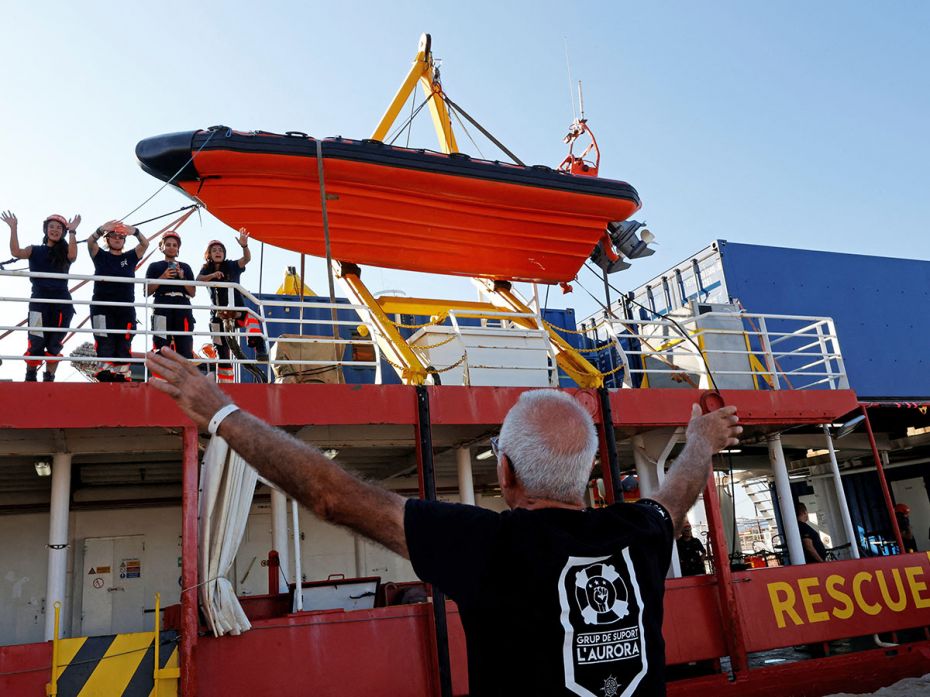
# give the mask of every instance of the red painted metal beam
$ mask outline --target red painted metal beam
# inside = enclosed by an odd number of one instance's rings
[[[48,413],[56,413],[56,428],[141,427],[179,427],[191,423],[166,395],[145,384],[0,383],[0,402],[18,406],[0,413],[0,428],[49,428]],[[416,405],[412,386],[392,385],[264,385],[242,384],[222,387],[240,406],[275,426],[376,424],[415,425]],[[741,420],[747,425],[823,423],[858,408],[854,392],[844,390],[723,391],[725,402],[739,406]],[[499,424],[525,388],[436,386],[429,388],[432,425],[476,425]],[[626,389],[609,391],[615,426],[640,429],[682,425],[687,421],[692,403],[697,402],[702,391],[689,389]],[[599,411],[597,393],[592,390],[568,389],[595,417]],[[105,410],[87,408],[88,404],[107,405]]]
[[[180,655],[181,693],[186,697],[197,697],[196,654],[199,621],[198,612],[198,586],[197,555],[198,541],[197,536],[199,455],[198,450],[198,436],[196,428],[190,426],[183,429],[182,512],[182,561],[181,626],[179,651]]]
[[[724,637],[731,660],[732,671],[737,679],[741,679],[748,668],[748,662],[744,632],[737,606],[729,560],[728,550],[723,528],[721,509],[714,476],[712,471],[708,478],[703,497],[712,543],[713,558],[721,616],[725,631]]]

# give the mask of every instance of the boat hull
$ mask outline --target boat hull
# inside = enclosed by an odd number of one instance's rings
[[[600,238],[608,222],[626,219],[641,207],[637,193],[628,184],[556,172],[548,168],[521,167],[475,160],[468,157],[391,147],[375,141],[351,141],[339,138],[321,141],[332,258],[342,261],[421,272],[553,283],[571,280]],[[326,252],[315,140],[304,135],[244,134],[225,129],[159,136],[140,142],[136,151],[144,169],[200,200],[214,215],[234,228],[246,227],[256,239],[287,249],[324,258]]]

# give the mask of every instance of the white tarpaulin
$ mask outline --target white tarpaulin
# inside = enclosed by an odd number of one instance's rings
[[[258,474],[220,436],[213,436],[205,452],[201,470],[199,512],[199,571],[201,604],[211,629],[216,636],[227,634],[237,635],[252,628],[237,598],[232,585],[227,576],[235,558],[245,530]]]

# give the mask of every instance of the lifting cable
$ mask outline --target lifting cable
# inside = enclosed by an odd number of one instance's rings
[[[441,95],[448,108],[458,112],[466,119],[503,152],[507,155],[517,164],[521,166],[527,166],[523,162],[479,123],[472,117],[448,97],[446,93],[442,91]]]
[[[431,97],[431,96],[424,99],[420,104],[402,124],[396,128],[392,133],[387,136],[386,142],[388,145],[392,145],[408,126],[411,126],[413,121],[420,112],[428,103]]]

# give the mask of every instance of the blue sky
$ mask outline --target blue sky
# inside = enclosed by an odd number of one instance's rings
[[[660,241],[656,255],[613,277],[614,284],[630,289],[718,238],[750,243],[930,259],[929,200],[930,49],[925,37],[930,5],[922,2],[733,2],[576,3],[565,2],[379,3],[370,2],[314,3],[8,3],[4,10],[0,207],[18,213],[23,243],[41,241],[40,221],[51,212],[84,214],[83,233],[134,208],[159,186],[134,163],[134,144],[148,135],[224,124],[243,130],[301,130],[316,136],[368,137],[409,66],[421,32],[430,31],[448,94],[528,163],[557,164],[565,154],[561,139],[572,118],[565,55],[567,37],[573,77],[583,80],[587,115],[602,147],[602,176],[632,182],[645,202],[641,215]],[[412,295],[475,296],[463,279],[433,279],[371,268],[365,277],[372,289],[402,288]],[[185,225],[182,258],[194,266],[208,239],[232,239],[233,232],[207,214]],[[266,250],[263,290],[272,290],[296,255]],[[589,314],[596,306],[580,289],[568,296],[553,292],[549,304]],[[181,195],[166,190],[133,219],[146,218],[185,205]],[[435,141],[427,117],[413,131],[411,144],[433,148]],[[322,264],[313,262],[307,280],[319,292],[326,288]],[[1,280],[1,293],[25,295],[24,282]],[[0,354],[20,353],[21,338],[0,341]],[[3,323],[18,321],[25,308],[6,306]],[[258,289],[257,260],[243,277],[246,284]],[[484,156],[499,157],[491,144],[477,140]],[[75,273],[92,269],[83,249]],[[600,284],[586,271],[580,281],[594,291]],[[462,150],[478,155],[468,138],[459,136]],[[7,230],[1,226],[0,249],[6,249]],[[20,373],[4,365],[0,378]]]

